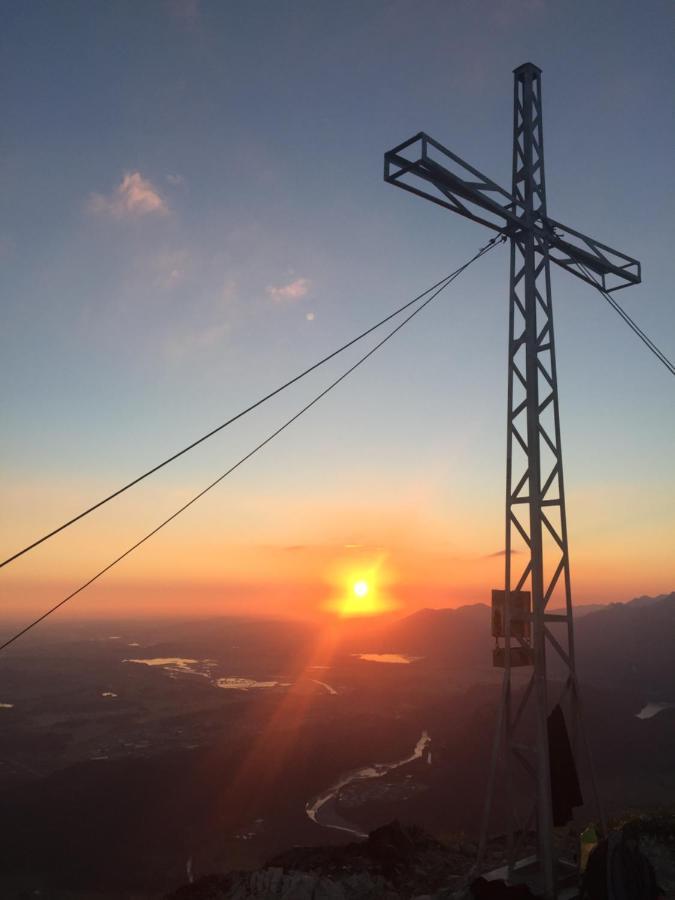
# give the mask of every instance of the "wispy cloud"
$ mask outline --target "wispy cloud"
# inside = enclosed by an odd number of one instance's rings
[[[503,549],[489,554],[486,554],[483,558],[487,559],[500,557],[504,557],[506,555],[506,551],[507,550]],[[511,550],[511,555],[517,555],[521,553],[521,551],[514,549]]]
[[[273,286],[268,286],[266,289],[267,294],[275,301],[295,301],[300,299],[307,295],[311,286],[310,280],[304,277],[300,277],[285,285]]]
[[[121,182],[111,194],[107,195],[96,193],[90,194],[88,206],[89,210],[96,214],[108,215],[116,219],[135,218],[153,214],[164,215],[168,214],[169,209],[165,200],[153,184],[137,171],[125,173]]]

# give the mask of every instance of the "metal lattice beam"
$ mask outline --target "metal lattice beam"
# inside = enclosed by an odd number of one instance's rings
[[[421,132],[386,153],[384,159],[384,177],[387,182],[422,197],[499,232],[519,228],[521,223],[512,195],[424,132]],[[596,284],[593,280],[575,268],[575,263],[581,263],[597,275],[604,289],[611,291],[639,283],[641,279],[640,263],[634,259],[543,214],[531,225],[549,249],[549,260],[590,284]]]

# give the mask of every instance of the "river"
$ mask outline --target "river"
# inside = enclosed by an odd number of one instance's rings
[[[648,702],[635,717],[641,719],[649,719],[666,710],[675,708],[675,703],[667,702]]]
[[[387,773],[421,758],[431,741],[429,734],[424,730],[410,755],[397,761],[386,763],[378,763],[355,770],[341,777],[337,782],[306,805],[306,814],[317,825],[347,832],[362,838],[367,835],[341,818],[334,809],[334,802],[343,788],[352,783],[382,777]]]

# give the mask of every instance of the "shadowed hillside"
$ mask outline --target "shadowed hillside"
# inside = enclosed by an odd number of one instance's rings
[[[33,651],[3,664],[5,688],[24,686],[15,708],[3,710],[2,755],[4,784],[0,830],[3,854],[0,894],[11,899],[30,889],[144,891],[143,897],[178,887],[188,876],[256,867],[292,846],[345,844],[351,834],[309,819],[305,806],[348,774],[363,767],[411,758],[385,776],[348,785],[326,806],[326,817],[364,834],[396,818],[416,823],[438,839],[463,831],[471,844],[479,824],[497,704],[499,672],[490,666],[489,607],[480,604],[452,610],[424,610],[396,621],[372,623],[359,639],[353,631],[318,664],[314,657],[315,631],[279,623],[239,623],[235,620],[163,626],[156,639],[151,633],[135,635],[133,654],[143,658],[185,655],[215,667],[181,671],[124,662],[129,647],[110,639],[84,639]],[[591,611],[577,621],[576,633],[589,739],[594,751],[600,790],[611,811],[675,802],[672,761],[675,756],[675,709],[642,720],[636,715],[647,701],[675,701],[671,655],[675,595]],[[276,686],[260,690],[218,690],[216,676],[240,676]],[[405,654],[414,661],[393,665],[358,658],[365,653]],[[430,756],[409,757],[422,732],[430,734]]]

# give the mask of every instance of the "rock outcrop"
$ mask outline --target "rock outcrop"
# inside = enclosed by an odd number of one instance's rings
[[[402,826],[396,821],[372,831],[367,840],[339,846],[294,848],[274,858],[262,869],[252,872],[237,872],[202,879],[173,893],[169,900],[408,900],[413,897],[428,900],[447,900],[461,887],[475,859],[476,846],[457,844],[449,848],[418,828]]]
[[[473,869],[477,847],[469,843],[443,844],[419,828],[403,826],[395,821],[371,832],[366,840],[338,846],[316,847],[296,847],[272,859],[264,868],[251,872],[236,872],[203,878],[172,893],[166,900],[481,900],[528,900],[534,896],[526,886],[508,886],[501,882],[476,878]],[[661,890],[669,897],[675,895],[675,817],[671,811],[660,814],[632,816],[613,824],[617,829],[629,822],[636,840],[653,867]],[[500,865],[506,847],[502,839],[490,841],[486,862],[488,867]],[[524,838],[524,853],[530,852],[534,835],[530,834]]]

